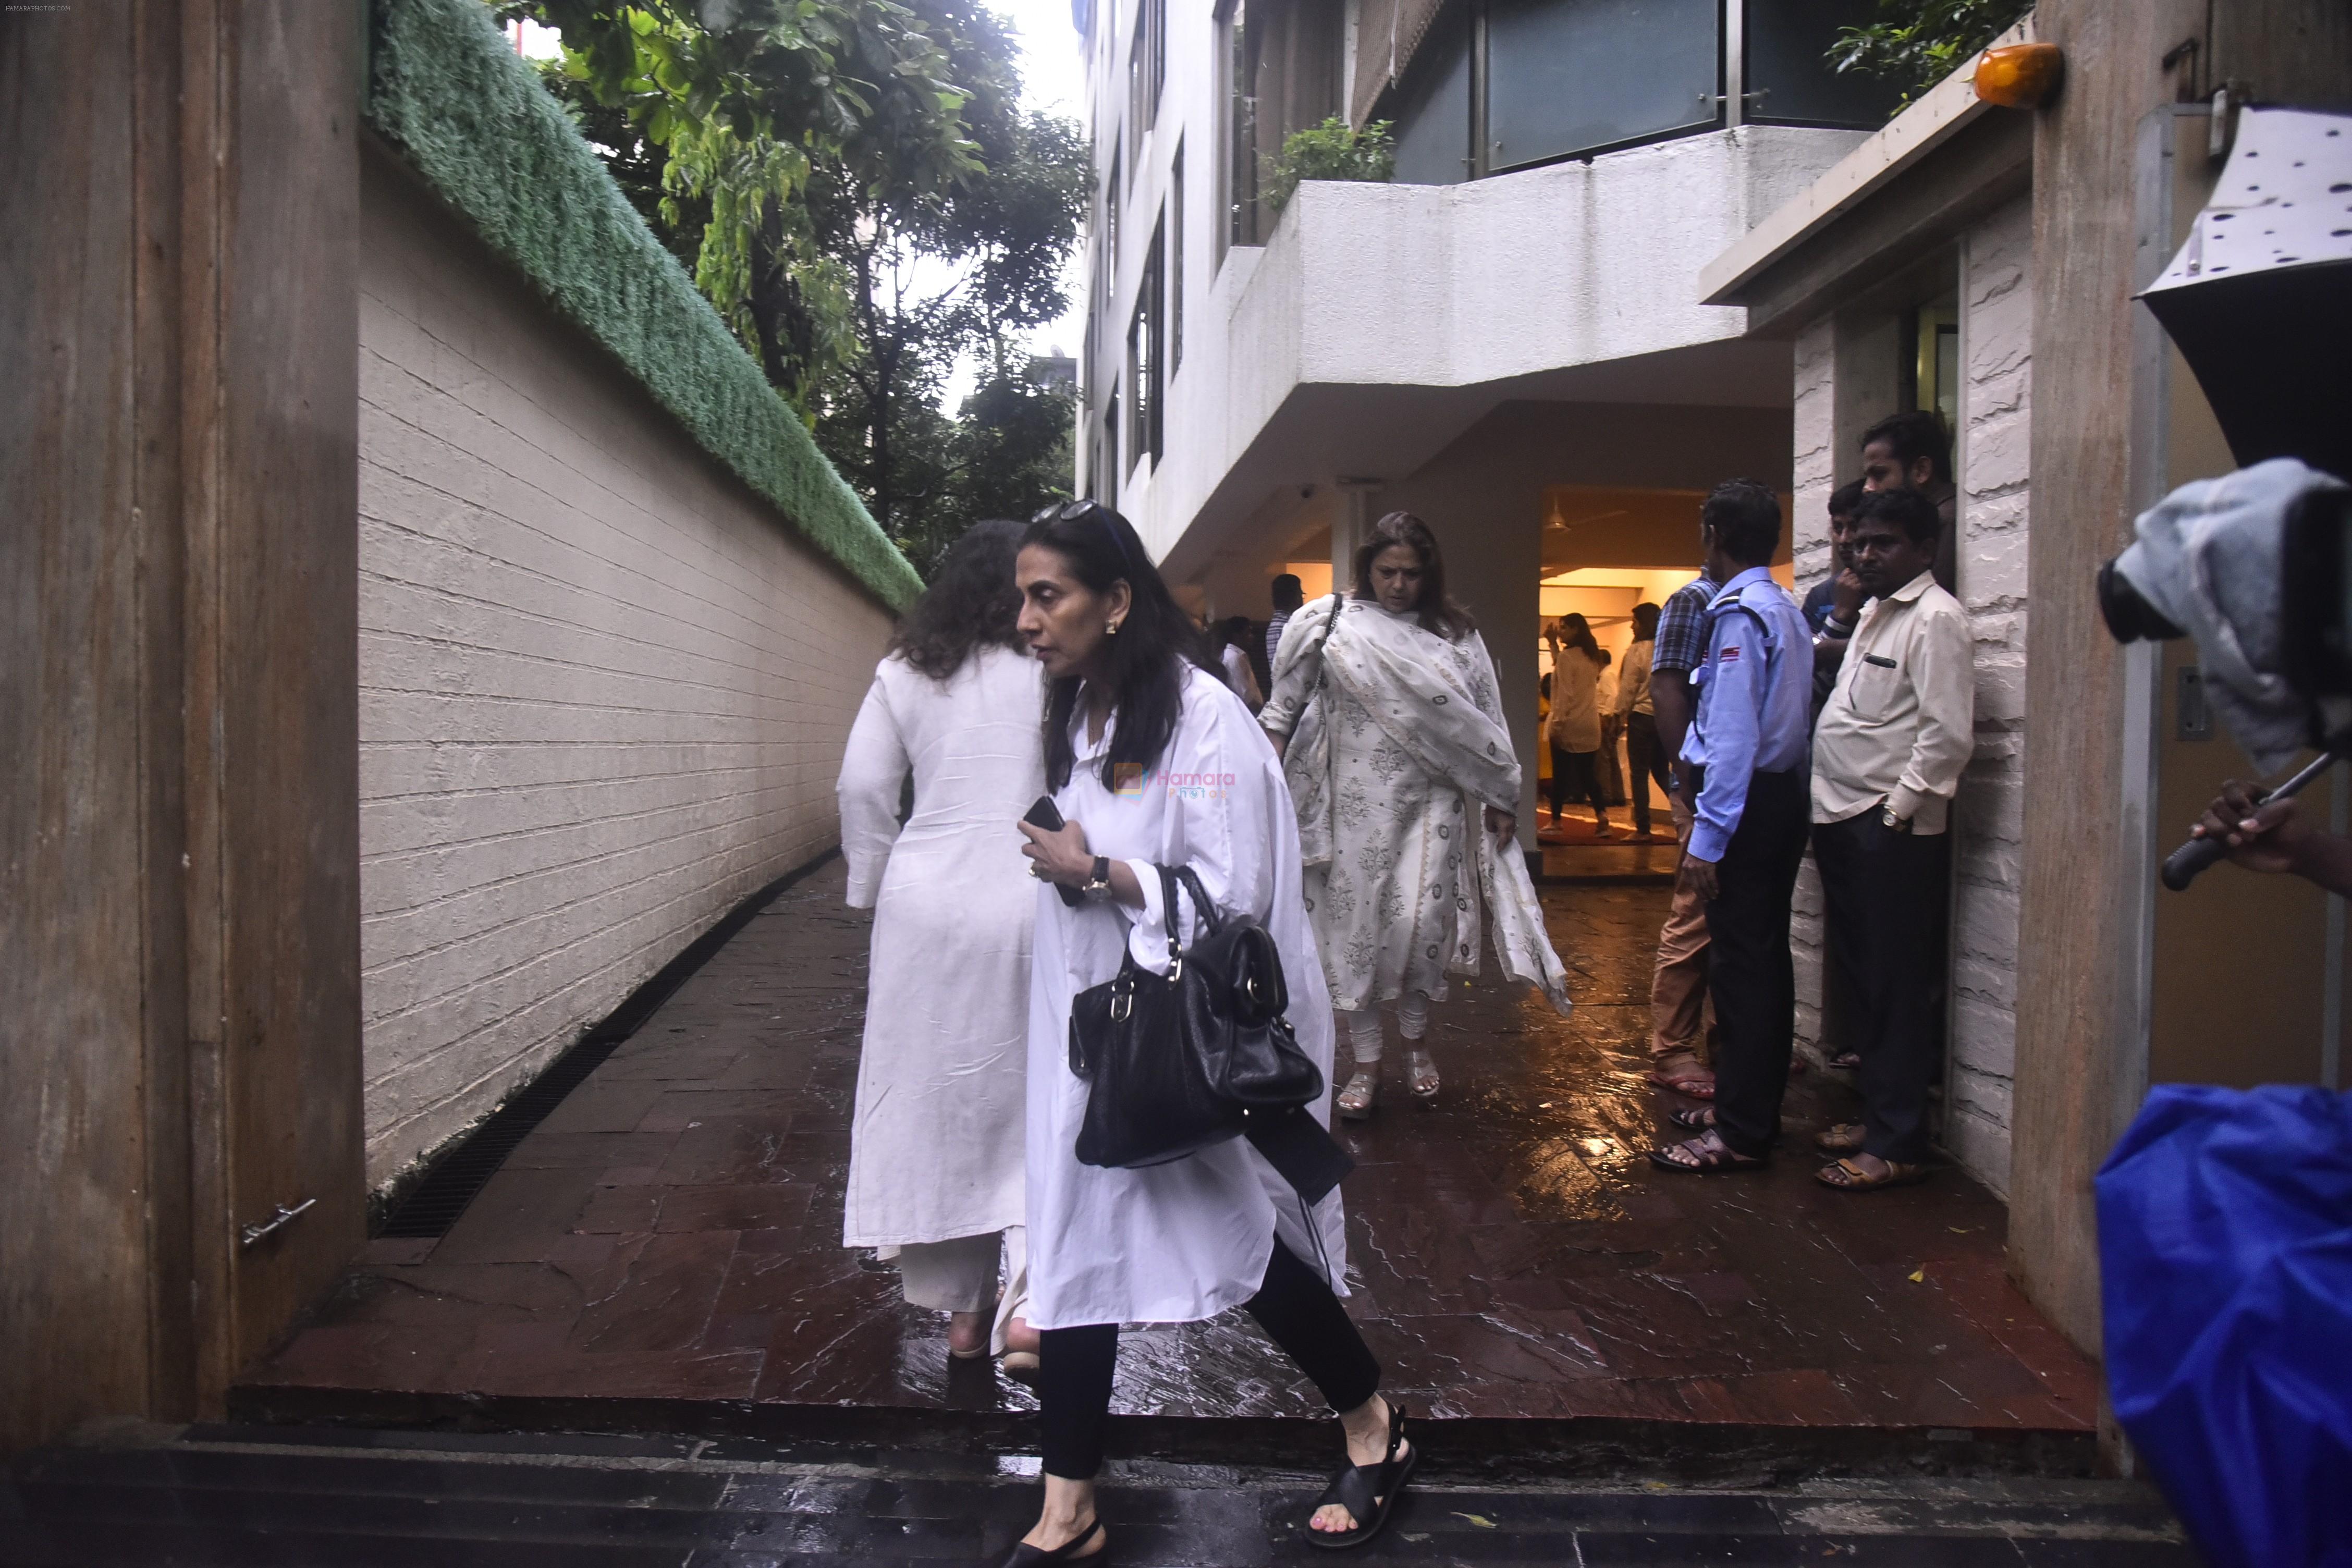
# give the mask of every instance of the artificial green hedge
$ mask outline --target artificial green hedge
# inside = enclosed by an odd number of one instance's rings
[[[531,278],[560,310],[606,347],[702,447],[773,503],[816,546],[895,609],[921,590],[921,580],[820,452],[799,419],[614,184],[606,168],[503,36],[482,0],[375,0],[368,121],[495,250]]]

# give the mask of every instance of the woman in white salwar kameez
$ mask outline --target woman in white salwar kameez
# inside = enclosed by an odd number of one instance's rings
[[[845,1205],[845,1244],[895,1255],[908,1302],[950,1313],[949,1352],[974,1360],[990,1349],[1032,1354],[1035,1337],[1018,1320],[1018,1290],[1008,1291],[992,1337],[1003,1251],[1019,1278],[1024,1207],[1027,1002],[1034,891],[1009,826],[1042,790],[1043,767],[1035,735],[1044,694],[1038,665],[1019,645],[1013,568],[1022,527],[1001,521],[975,525],[951,549],[937,582],[912,605],[853,726],[837,788],[850,907],[874,909],[866,1013]],[[914,810],[900,826],[901,788],[911,770]]]
[[[1068,1067],[1072,998],[1116,975],[1125,954],[1157,973],[1169,968],[1160,867],[1191,867],[1217,907],[1262,921],[1283,958],[1297,1044],[1325,1072],[1327,1090],[1313,1110],[1328,1125],[1331,1021],[1301,897],[1296,824],[1275,753],[1242,700],[1221,679],[1131,528],[1106,507],[1082,501],[1049,513],[1032,526],[1019,558],[1023,631],[1050,680],[1045,742],[1047,782],[1066,826],[1057,832],[1022,824],[1035,875],[1086,895],[1074,908],[1040,888],[1030,999],[1028,1115],[1030,1319],[1043,1331],[1039,1375],[1045,1498],[1039,1523],[1005,1560],[1007,1567],[1098,1560],[1108,1545],[1093,1504],[1121,1323],[1199,1321],[1236,1306],[1246,1308],[1339,1414],[1349,1463],[1307,1522],[1315,1545],[1357,1545],[1380,1530],[1418,1458],[1402,1437],[1402,1416],[1378,1395],[1379,1367],[1337,1300],[1344,1286],[1344,1224],[1336,1191],[1308,1210],[1247,1142],[1234,1139],[1167,1164],[1131,1170],[1080,1165],[1075,1152],[1089,1089]]]
[[[1561,1014],[1569,1011],[1564,969],[1550,944],[1514,834],[1521,773],[1502,711],[1493,661],[1469,616],[1445,593],[1442,555],[1426,523],[1404,511],[1382,516],[1355,558],[1355,588],[1305,605],[1287,624],[1276,656],[1273,694],[1258,717],[1282,751],[1299,820],[1307,905],[1333,1003],[1347,1021],[1357,1069],[1337,1100],[1341,1116],[1368,1118],[1377,1102],[1382,1003],[1397,1005],[1413,1095],[1428,1102],[1440,1091],[1439,1073],[1424,1045],[1430,1002],[1445,997],[1449,977],[1477,973],[1483,907],[1505,977],[1536,985]]]

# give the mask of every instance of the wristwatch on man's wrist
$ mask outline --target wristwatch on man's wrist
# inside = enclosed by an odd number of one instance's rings
[[[1882,808],[1882,822],[1885,826],[1895,832],[1907,834],[1913,829],[1911,818],[1898,816],[1890,803]]]
[[[1093,860],[1089,879],[1082,886],[1081,892],[1090,896],[1099,896],[1108,893],[1110,889],[1109,872],[1110,862],[1108,857],[1097,856]]]

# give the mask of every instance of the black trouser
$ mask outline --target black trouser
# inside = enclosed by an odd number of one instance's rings
[[[1867,1152],[1883,1159],[1916,1163],[1927,1154],[1928,1091],[1938,1065],[1949,836],[1901,834],[1885,826],[1876,807],[1851,818],[1813,826],[1812,840],[1826,904],[1826,942],[1832,980],[1844,999],[1840,1044],[1859,1054]]]
[[[1572,752],[1554,744],[1549,748],[1553,764],[1550,790],[1551,813],[1556,820],[1561,815],[1564,800],[1572,799],[1590,803],[1598,817],[1605,818],[1606,804],[1601,786],[1597,765],[1598,752]]]
[[[1352,1410],[1370,1399],[1378,1388],[1381,1369],[1326,1280],[1277,1241],[1258,1292],[1244,1309],[1313,1383],[1335,1412]],[[1118,1324],[1043,1330],[1037,1383],[1043,1426],[1043,1471],[1066,1479],[1091,1480],[1100,1468],[1119,1330]]]
[[[1726,1145],[1743,1156],[1766,1157],[1777,1137],[1793,1045],[1795,987],[1790,940],[1792,897],[1805,847],[1810,814],[1809,773],[1796,771],[1752,773],[1740,822],[1717,868],[1717,897],[1707,906],[1709,985],[1718,1032],[1715,1042],[1716,1124]]]
[[[1626,714],[1626,740],[1630,777],[1628,786],[1636,833],[1649,833],[1651,826],[1650,784],[1653,779],[1671,797],[1675,788],[1669,759],[1661,745],[1654,715],[1634,710]]]

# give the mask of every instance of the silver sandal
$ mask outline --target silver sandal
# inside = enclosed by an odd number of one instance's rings
[[[1337,1098],[1336,1108],[1341,1118],[1351,1121],[1365,1121],[1370,1119],[1377,1101],[1377,1081],[1372,1074],[1360,1070],[1354,1073]]]
[[[1424,1104],[1433,1103],[1437,1098],[1442,1086],[1441,1077],[1430,1053],[1424,1049],[1409,1049],[1408,1059],[1409,1079],[1414,1098]]]

